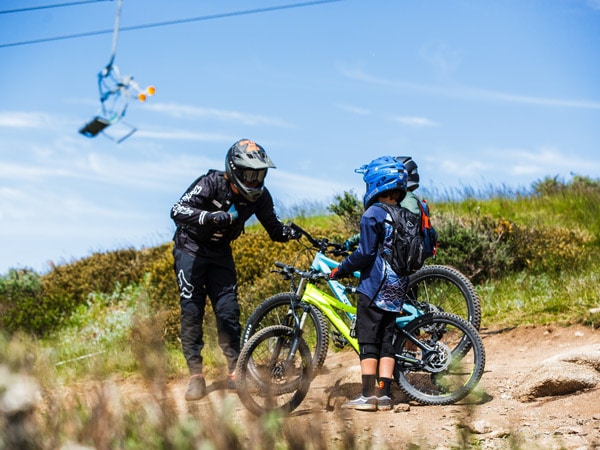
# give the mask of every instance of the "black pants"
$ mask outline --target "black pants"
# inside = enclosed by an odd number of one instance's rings
[[[232,254],[216,257],[210,257],[192,256],[174,247],[174,267],[180,293],[181,319],[181,334],[182,349],[191,375],[202,373],[202,360],[201,352],[204,346],[203,333],[203,322],[207,295],[210,300],[215,314],[218,334],[218,343],[227,360],[229,371],[233,373],[240,351],[240,344],[241,328],[239,320],[240,312],[237,296],[237,278]]]

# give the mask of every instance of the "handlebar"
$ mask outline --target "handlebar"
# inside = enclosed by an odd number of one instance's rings
[[[319,251],[325,254],[329,253],[335,256],[348,256],[350,252],[346,248],[344,244],[335,243],[329,242],[328,238],[323,238],[319,239],[315,238],[309,233],[298,225],[289,221],[286,225],[291,228],[298,232],[302,235],[306,237],[312,246]]]
[[[277,271],[272,271],[278,273],[282,275],[285,279],[291,279],[294,273],[301,277],[314,282],[320,279],[329,280],[329,274],[317,271],[318,270],[302,271],[291,265],[290,265],[277,261],[273,264],[281,270]],[[356,286],[350,285],[344,286],[344,290],[346,294],[355,294],[358,292]]]
[[[305,278],[311,281],[316,281],[319,279],[328,279],[328,274],[320,272],[315,270],[303,271],[291,265],[276,261],[275,266],[281,269],[279,272],[281,274],[286,278],[290,278],[294,274],[298,274],[301,278]]]

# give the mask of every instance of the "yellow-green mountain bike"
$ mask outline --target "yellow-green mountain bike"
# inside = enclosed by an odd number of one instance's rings
[[[309,270],[302,270],[295,266],[277,262],[278,273],[290,281],[290,292],[274,295],[261,304],[247,321],[243,336],[243,346],[236,369],[236,385],[241,402],[255,415],[274,409],[287,413],[295,409],[305,397],[315,374],[323,364],[328,350],[330,325],[332,341],[338,346],[350,345],[358,353],[358,343],[354,335],[354,327],[356,308],[347,296],[355,292],[355,287],[329,278],[329,272],[340,263],[328,256],[342,256],[347,252],[342,244],[331,243],[326,239],[316,239],[306,231],[291,223],[310,243],[304,250],[311,250],[312,259]],[[441,405],[454,403],[464,398],[474,389],[483,374],[485,363],[485,351],[477,330],[481,315],[479,301],[470,282],[456,270],[445,266],[427,266],[411,277],[403,308],[396,321],[397,328],[394,379],[409,398],[422,404]],[[328,293],[319,287],[326,283]]]

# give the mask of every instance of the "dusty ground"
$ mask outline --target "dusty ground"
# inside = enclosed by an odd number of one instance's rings
[[[517,393],[524,380],[545,360],[556,355],[580,348],[600,352],[600,330],[578,326],[569,328],[551,327],[525,327],[509,330],[482,330],[487,359],[486,370],[481,383],[483,400],[442,407],[432,406],[406,405],[402,393],[396,389],[394,393],[396,405],[392,411],[368,412],[340,410],[339,405],[356,395],[360,390],[360,373],[356,354],[350,351],[330,352],[323,371],[316,378],[306,399],[287,421],[291,429],[321,431],[328,448],[347,448],[347,438],[353,434],[357,442],[366,448],[407,448],[411,444],[418,444],[423,448],[444,449],[457,448],[465,435],[462,424],[469,427],[469,447],[481,448],[600,449],[600,386],[574,394],[541,398],[528,402],[519,401]],[[183,398],[188,379],[174,380],[169,385],[180,413],[202,419],[214,406],[223,404],[224,396],[233,402],[233,416],[250,431],[253,419],[239,402],[235,392],[223,390],[221,381],[209,382],[209,395],[198,402],[185,402]]]

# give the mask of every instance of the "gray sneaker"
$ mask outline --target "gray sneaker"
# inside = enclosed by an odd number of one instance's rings
[[[203,375],[195,375],[190,378],[188,388],[185,394],[185,401],[191,401],[200,399],[206,395],[206,384]]]
[[[383,396],[377,397],[377,410],[391,410],[392,408],[392,399],[390,396],[384,395]]]
[[[373,396],[366,397],[361,395],[356,398],[350,401],[343,404],[341,408],[348,409],[352,409],[366,411],[373,411],[377,410],[377,396],[373,395]]]

